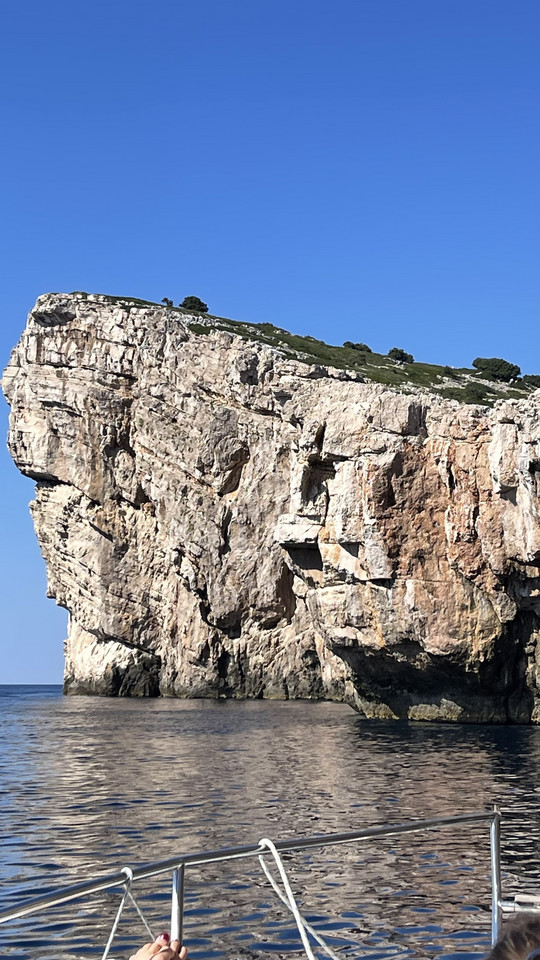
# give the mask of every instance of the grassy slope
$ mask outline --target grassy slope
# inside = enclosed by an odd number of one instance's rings
[[[237,335],[246,340],[261,342],[279,351],[282,356],[311,364],[315,363],[359,372],[365,380],[384,384],[411,392],[421,389],[464,402],[491,405],[498,399],[525,397],[532,389],[518,381],[511,384],[490,380],[473,369],[462,368],[458,369],[418,362],[408,363],[397,363],[385,355],[343,346],[333,346],[315,338],[298,336],[267,323],[259,324],[246,323],[208,314],[200,315],[200,322],[190,322],[189,327],[194,334],[206,335],[215,329]],[[130,297],[98,295],[109,302],[124,302],[139,306],[164,308],[162,304]],[[177,307],[166,307],[174,314],[194,316],[193,312]]]

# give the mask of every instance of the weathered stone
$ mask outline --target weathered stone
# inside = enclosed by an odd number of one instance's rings
[[[38,481],[32,515],[48,574],[48,593],[70,611],[65,680],[66,692],[143,695],[343,698],[369,717],[496,722],[540,722],[540,391],[525,401],[503,401],[493,411],[423,394],[404,394],[359,380],[356,374],[284,359],[266,346],[205,327],[204,335],[189,332],[190,319],[168,309],[86,295],[50,295],[39,298],[3,378],[3,389],[12,407],[9,444],[19,470]]]

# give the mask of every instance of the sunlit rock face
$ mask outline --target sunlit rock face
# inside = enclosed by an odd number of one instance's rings
[[[345,699],[368,717],[525,722],[540,720],[539,632],[540,592],[540,391],[525,401],[499,403],[494,411],[422,394],[400,394],[341,371],[289,361],[268,347],[221,332],[190,333],[191,318],[171,310],[98,297],[50,295],[39,298],[3,378],[3,389],[11,407],[9,446],[19,470],[37,481],[33,520],[48,572],[49,594],[70,611],[65,674],[65,691],[107,694]]]

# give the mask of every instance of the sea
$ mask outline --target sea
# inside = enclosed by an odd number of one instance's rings
[[[4,686],[0,688],[0,909],[6,909],[32,897],[101,875],[190,852],[256,843],[262,836],[275,840],[362,829],[368,826],[488,810],[498,803],[502,811],[503,896],[540,892],[540,728],[365,721],[345,705],[319,702],[229,701],[63,697],[60,686]],[[467,960],[484,956],[490,945],[489,825],[475,824],[286,855],[283,861],[303,915],[341,957],[375,960],[421,957]],[[187,868],[184,938],[191,958],[283,958],[303,956],[295,923],[268,883],[257,858]],[[100,958],[121,899],[119,890],[94,895],[0,926],[0,955],[25,960]],[[155,935],[170,928],[170,876],[142,881],[132,889]],[[110,956],[123,960],[149,939],[134,908],[127,904]]]

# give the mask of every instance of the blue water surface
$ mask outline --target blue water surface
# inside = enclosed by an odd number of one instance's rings
[[[488,809],[498,802],[503,808],[503,858],[505,894],[538,890],[540,730],[532,727],[493,727],[367,722],[339,703],[142,700],[63,697],[59,686],[0,686],[0,823],[2,842],[0,889],[2,909],[62,885],[190,851],[305,835],[352,830],[369,825]],[[305,916],[342,957],[426,957],[465,960],[483,956],[489,947],[490,913],[488,826],[419,834],[286,856],[286,867]],[[271,889],[256,859],[188,869],[185,936],[192,959],[301,956],[301,945],[294,923]],[[119,902],[119,892],[111,891],[0,927],[0,952],[24,960],[67,960],[100,957]],[[134,891],[157,934],[169,926],[170,880],[144,880]],[[147,937],[133,909],[122,919],[112,955],[127,958]]]

